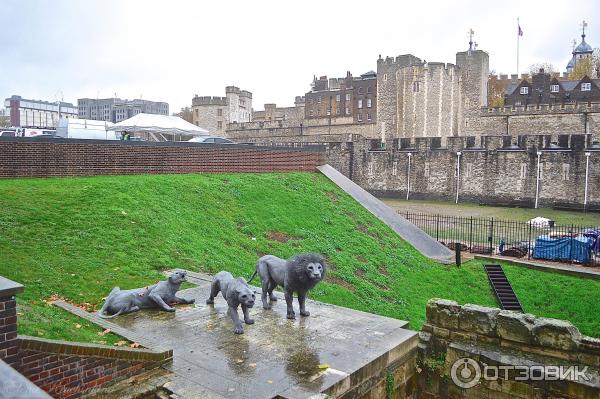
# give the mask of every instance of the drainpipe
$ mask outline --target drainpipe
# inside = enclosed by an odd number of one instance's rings
[[[591,153],[590,152],[586,152],[585,154],[586,158],[586,163],[585,180],[584,201],[584,211],[588,210],[587,209],[588,195],[588,188],[589,168],[589,161]]]
[[[536,186],[536,190],[535,207],[537,210],[538,206],[539,193],[540,173],[541,164],[540,162],[542,153],[540,152],[542,151],[537,151],[537,167]]]
[[[460,151],[456,153],[457,155],[457,178],[456,197],[455,202],[457,205],[459,197],[460,179],[460,162],[462,153]]]
[[[410,199],[409,198],[410,188],[410,179],[411,165],[411,161],[412,153],[409,152],[407,155],[408,155],[408,163],[407,182],[407,191],[406,200]]]

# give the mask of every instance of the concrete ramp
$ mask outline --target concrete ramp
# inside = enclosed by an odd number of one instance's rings
[[[319,170],[333,182],[351,196],[374,215],[395,231],[401,238],[408,242],[420,252],[424,255],[436,261],[446,264],[454,263],[453,252],[444,246],[413,224],[401,216],[394,210],[379,200],[331,166],[327,164],[318,167]]]

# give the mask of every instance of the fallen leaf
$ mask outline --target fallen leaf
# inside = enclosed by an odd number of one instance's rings
[[[244,362],[244,360],[242,359],[236,359],[236,363],[240,364]]]
[[[272,384],[274,382],[271,380],[267,380],[268,385],[269,384]]]
[[[100,336],[104,336],[111,332],[111,330],[109,329],[105,329],[104,331],[100,332],[98,332],[99,337]]]
[[[252,367],[254,367],[252,368],[256,367],[257,364],[255,363],[251,363],[247,366]]]
[[[136,348],[140,347],[140,344],[136,342],[133,343],[129,346],[132,348]]]
[[[72,273],[71,276],[76,276],[76,274]]]
[[[127,215],[127,214],[123,209],[121,212],[122,215]]]
[[[326,363],[322,364],[319,364],[318,367],[320,369],[326,369],[330,368],[330,365]]]
[[[126,341],[121,340],[117,342],[113,345],[115,346],[119,346],[119,347],[123,346],[127,344],[127,341]]]
[[[80,324],[76,324],[75,327],[75,328],[80,329],[82,326]]]

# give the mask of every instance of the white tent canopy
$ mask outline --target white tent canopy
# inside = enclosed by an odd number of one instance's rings
[[[140,113],[132,117],[107,128],[109,130],[124,132],[141,132],[167,134],[183,134],[195,136],[208,136],[209,132],[205,129],[199,127],[188,122],[177,116],[171,116]]]

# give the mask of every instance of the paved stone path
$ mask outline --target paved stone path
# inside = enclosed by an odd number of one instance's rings
[[[453,252],[407,220],[399,215],[395,210],[385,204],[362,188],[331,166],[326,164],[318,167],[321,172],[356,200],[374,215],[395,231],[400,237],[408,242],[424,255],[435,260],[447,264],[454,263]]]
[[[475,258],[488,261],[492,263],[496,261],[501,262],[505,262],[513,265],[526,267],[528,268],[557,273],[595,279],[600,279],[600,269],[596,267],[588,267],[576,265],[575,264],[571,265],[553,264],[536,262],[536,261],[518,259],[500,256],[482,255],[475,255]]]
[[[293,321],[287,320],[285,302],[281,297],[270,311],[263,310],[258,303],[250,312],[255,321],[255,325],[245,325],[245,334],[233,335],[231,319],[226,314],[227,304],[220,294],[214,306],[204,305],[210,290],[209,279],[190,272],[190,281],[199,286],[179,292],[182,297],[196,299],[196,305],[179,306],[175,313],[159,311],[143,311],[118,317],[107,321],[90,314],[88,318],[106,327],[119,325],[118,334],[173,349],[174,359],[169,369],[174,372],[172,380],[165,387],[184,398],[272,398],[278,395],[283,398],[305,398],[333,386],[350,386],[350,375],[359,371],[365,373],[365,367],[382,356],[389,361],[416,347],[417,333],[403,328],[407,322],[316,302],[308,300],[307,307],[312,316]]]

